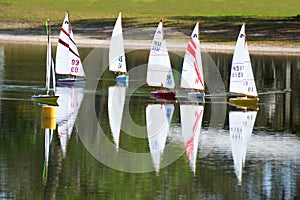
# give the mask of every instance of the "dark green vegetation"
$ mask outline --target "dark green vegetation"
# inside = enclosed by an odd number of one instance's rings
[[[123,21],[124,29],[133,29],[137,27],[155,27],[161,17],[165,22],[165,27],[177,30],[185,33],[189,35],[196,21],[200,21],[202,40],[206,41],[221,42],[231,41],[236,37],[237,31],[242,22],[246,22],[247,26],[248,40],[263,41],[281,41],[285,44],[299,42],[300,40],[300,9],[298,5],[298,0],[281,1],[277,0],[273,1],[269,0],[242,0],[238,1],[234,0],[192,0],[180,1],[170,0],[166,1],[150,0],[143,0],[139,1],[135,0],[114,1],[94,0],[80,0],[74,1],[68,0],[58,1],[18,0],[14,1],[4,0],[0,0],[0,21],[2,30],[15,29],[31,31],[36,30],[42,31],[44,27],[44,22],[48,17],[52,22],[53,26],[58,28],[62,22],[66,10],[70,11],[72,24],[74,29],[79,29],[83,34],[88,35],[106,36],[110,34],[111,29],[119,12],[123,12]]]

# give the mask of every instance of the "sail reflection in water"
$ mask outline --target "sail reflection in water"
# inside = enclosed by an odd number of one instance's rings
[[[83,88],[79,87],[57,87],[57,92],[56,92],[60,97],[58,101],[59,106],[57,108],[57,123],[58,135],[60,140],[61,148],[62,146],[63,157],[65,157],[67,148],[67,143],[71,136],[73,128],[74,125],[77,117],[84,94],[83,93]]]
[[[196,160],[198,149],[199,138],[201,129],[202,122],[204,110],[204,106],[203,105],[193,104],[186,104],[184,105],[180,105],[180,112],[181,120],[182,132],[184,140],[185,146],[185,150],[189,160],[189,162],[191,169],[194,173],[195,175],[196,167]]]
[[[47,182],[48,170],[49,154],[50,146],[52,141],[53,135],[53,133],[56,128],[56,107],[52,106],[43,106],[42,109],[42,128],[45,129],[45,157],[43,170],[42,179],[43,183],[45,183]]]
[[[121,126],[122,119],[124,106],[125,100],[125,94],[126,90],[125,86],[121,85],[116,85],[114,86],[110,86],[108,90],[108,108],[109,122],[114,142],[116,146],[116,150],[118,151],[119,147],[119,142]]]
[[[147,133],[150,151],[152,157],[153,165],[157,174],[157,176],[159,172],[166,141],[172,118],[174,110],[174,105],[172,104],[148,104],[146,108],[146,119]]]
[[[229,114],[229,122],[230,140],[232,149],[232,153],[234,164],[235,173],[237,177],[239,184],[241,184],[242,178],[242,170],[245,164],[246,155],[249,144],[253,129],[257,113],[257,111],[230,111]]]

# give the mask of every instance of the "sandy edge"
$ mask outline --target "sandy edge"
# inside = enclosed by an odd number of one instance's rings
[[[300,45],[294,46],[277,46],[265,44],[257,45],[251,45],[251,43],[248,43],[249,52],[253,54],[281,55],[293,55],[300,56]],[[37,44],[46,45],[47,37],[43,35],[20,35],[4,34],[0,34],[0,43],[24,43]],[[103,40],[88,36],[76,36],[76,42],[78,47],[88,47],[92,48],[101,47],[109,47],[110,39]],[[201,43],[202,49],[208,52],[218,52],[233,53],[234,49],[234,45],[229,45],[214,43]],[[128,40],[124,40],[125,49],[148,49],[151,45],[152,40]],[[168,50],[185,50],[187,44],[185,40],[174,40],[170,39],[172,40],[167,40]],[[53,44],[57,41],[57,37],[52,37]]]

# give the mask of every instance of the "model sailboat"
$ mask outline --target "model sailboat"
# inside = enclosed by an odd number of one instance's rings
[[[245,164],[246,155],[250,140],[254,125],[257,113],[257,111],[230,111],[229,114],[229,124],[230,140],[232,149],[232,153],[234,164],[235,173],[237,177],[239,184],[241,184],[242,178],[242,170]]]
[[[201,53],[199,38],[199,23],[197,22],[194,29],[192,33],[185,53],[182,69],[181,79],[180,86],[182,88],[197,90],[193,92],[189,92],[188,95],[189,99],[195,101],[204,102],[204,95],[205,97],[204,88],[203,68],[202,64]]]
[[[160,166],[162,159],[166,141],[170,125],[174,110],[174,105],[172,104],[148,104],[146,108],[146,120],[147,132],[149,144],[150,151],[152,158],[154,168],[157,174],[158,174],[160,170]]]
[[[259,100],[257,93],[254,77],[253,73],[249,54],[246,40],[245,31],[245,24],[243,24],[240,31],[233,56],[231,68],[230,81],[229,92],[239,96],[231,97],[228,102],[238,105],[244,105],[246,108],[248,104],[256,104]]]
[[[66,156],[68,140],[71,138],[72,131],[75,124],[78,113],[80,109],[81,103],[84,97],[83,88],[79,87],[72,86],[70,87],[57,87],[57,94],[61,95],[59,101],[58,99],[59,105],[57,108],[57,130],[60,142],[60,144],[62,148],[63,158]]]
[[[59,74],[61,77],[57,79],[57,84],[60,86],[65,86],[72,85],[84,87],[86,79],[84,71],[77,47],[74,38],[73,32],[70,27],[69,14],[70,13],[66,12],[64,21],[61,28],[58,42],[57,46],[56,57],[56,74]]]
[[[49,20],[47,20],[46,23],[46,29],[48,41],[47,43],[47,47],[46,66],[46,84],[45,88],[46,90],[46,94],[33,95],[32,98],[33,99],[38,102],[41,103],[52,105],[57,105],[57,100],[59,96],[55,95],[55,82],[54,63],[52,57],[52,50],[50,37],[50,33]],[[51,73],[52,75],[52,87],[54,87],[51,90]],[[52,94],[50,94],[50,91],[52,90]]]
[[[109,122],[114,142],[116,146],[116,150],[118,151],[119,147],[119,142],[121,126],[122,122],[123,112],[124,108],[126,91],[126,87],[122,85],[117,85],[115,86],[111,86],[109,87],[108,100],[108,110]]]
[[[128,77],[127,73],[125,56],[124,47],[121,18],[121,12],[120,12],[114,27],[112,34],[109,51],[109,70],[118,73],[118,75],[116,78],[116,82],[119,84],[127,85],[128,83]]]
[[[163,35],[163,23],[161,19],[160,22],[155,33],[150,52],[148,63],[146,83],[147,86],[159,87],[164,88],[174,89],[175,86],[171,64],[167,48],[166,42]],[[155,91],[152,91],[150,95],[155,98],[165,100],[175,100],[175,92],[167,90],[159,90]]]
[[[196,169],[196,161],[198,149],[198,146],[200,134],[202,122],[204,110],[204,106],[203,105],[191,104],[183,104],[185,105],[180,105],[180,112],[181,120],[182,132],[185,144],[185,150],[188,157],[189,162],[191,170],[195,173]]]

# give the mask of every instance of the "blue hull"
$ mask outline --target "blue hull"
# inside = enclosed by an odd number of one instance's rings
[[[126,75],[120,75],[116,77],[116,82],[119,86],[120,85],[128,86],[129,77]]]
[[[81,87],[85,87],[86,81],[86,79],[84,78],[61,78],[57,80],[57,86],[72,86]]]
[[[192,92],[188,93],[188,96],[189,100],[194,101],[192,102],[205,103],[205,93],[203,92]]]

